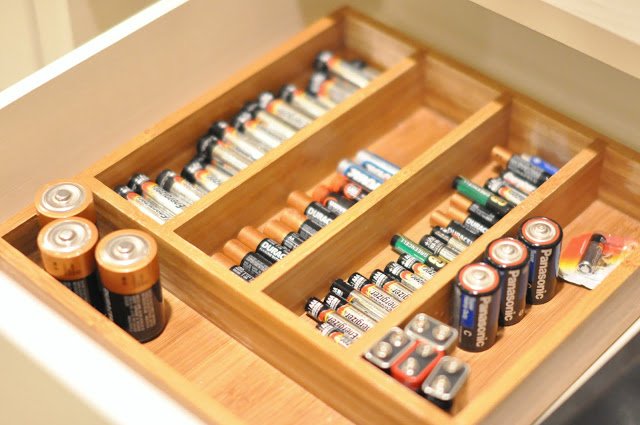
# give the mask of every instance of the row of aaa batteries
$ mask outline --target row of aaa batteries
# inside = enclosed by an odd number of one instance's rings
[[[197,141],[196,155],[182,170],[180,175],[169,169],[161,170],[154,183],[146,174],[134,174],[128,184],[115,187],[116,192],[158,223],[162,224],[181,212],[187,207],[257,160],[334,107],[359,89],[366,86],[379,72],[362,61],[347,61],[329,51],[321,51],[314,60],[315,71],[312,75],[306,90],[298,89],[293,83],[281,87],[278,98],[272,92],[262,92],[257,99],[249,102],[230,121],[215,121],[207,133]]]
[[[156,242],[151,236],[144,232],[132,229],[124,229],[111,232],[99,240],[96,211],[91,192],[79,182],[71,180],[60,180],[45,185],[36,194],[35,203],[41,228],[37,237],[37,244],[44,269],[66,287],[109,318],[139,341],[143,342],[153,339],[161,333],[166,323]]]
[[[320,185],[315,188],[311,197],[300,191],[293,191],[287,198],[288,208],[284,209],[277,220],[272,220],[265,224],[261,231],[251,226],[242,227],[236,238],[229,241],[223,246],[222,252],[215,253],[211,258],[248,282],[265,271],[273,264],[282,259],[301,244],[335,219],[394,174],[399,171],[399,167],[371,152],[361,149],[352,160],[345,159],[340,162],[337,168],[338,172],[328,185]]]
[[[435,211],[430,218],[432,228],[430,233],[423,236],[417,243],[401,234],[393,236],[390,243],[393,250],[401,255],[398,259],[387,264],[383,270],[375,269],[368,279],[360,273],[353,273],[346,281],[339,279],[333,282],[328,293],[322,301],[312,297],[307,301],[306,312],[318,322],[319,329],[324,332],[330,332],[324,324],[328,319],[333,322],[334,331],[345,334],[343,345],[348,345],[351,340],[359,337],[414,292],[434,277],[437,272],[454,259],[516,205],[484,187],[479,186],[464,177],[457,176],[453,184],[458,193],[451,198],[451,205],[446,213]],[[531,162],[533,158],[514,154],[502,147],[495,147],[492,151],[492,156],[507,169],[501,176],[515,175],[514,170],[519,170],[518,178],[531,186],[529,193],[546,180],[550,175]],[[542,161],[534,156],[536,163]],[[521,175],[527,176],[530,180],[525,180]]]

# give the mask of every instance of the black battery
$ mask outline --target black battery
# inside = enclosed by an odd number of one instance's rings
[[[563,234],[561,226],[556,222],[546,217],[534,217],[525,221],[520,228],[518,237],[526,245],[530,252],[530,263],[527,302],[533,305],[543,304],[549,301],[555,296],[557,279]]]
[[[502,290],[502,297],[499,321],[500,325],[505,326],[515,325],[524,317],[525,313],[527,288],[528,288],[529,264],[529,252],[526,246],[521,241],[508,237],[495,240],[489,244],[485,252],[485,261],[497,270],[500,277],[500,283]]]
[[[455,281],[452,309],[453,326],[459,330],[459,347],[464,350],[474,352],[480,352],[488,349],[497,341],[498,319],[500,311],[501,296],[500,279],[497,270],[485,263],[473,263],[467,265],[460,270]]]

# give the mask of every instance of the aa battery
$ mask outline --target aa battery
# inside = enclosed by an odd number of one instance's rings
[[[243,110],[250,113],[254,118],[259,120],[264,128],[275,136],[282,140],[288,139],[292,137],[296,134],[296,129],[287,124],[278,118],[272,115],[260,107],[258,102],[253,101],[245,104]]]
[[[419,242],[422,246],[426,248],[435,254],[443,258],[448,261],[453,261],[459,254],[459,252],[453,249],[448,246],[443,242],[437,238],[430,235],[426,235],[421,238]]]
[[[175,215],[179,215],[189,205],[181,199],[167,191],[151,180],[145,174],[139,173],[134,175],[133,175],[129,181],[128,186],[135,192],[147,199],[152,200]]]
[[[489,178],[485,184],[485,187],[492,192],[500,196],[515,205],[519,205],[521,203],[527,198],[526,194],[512,187],[508,184],[501,178]]]
[[[369,83],[369,79],[361,72],[359,68],[335,55],[332,51],[321,51],[316,57],[314,63],[315,69],[322,72],[328,72],[340,77],[359,88],[365,88]]]
[[[303,90],[299,89],[294,84],[287,84],[280,89],[279,96],[295,108],[307,115],[313,118],[318,118],[326,113],[328,109]]]
[[[497,214],[457,193],[450,198],[450,205],[455,208],[465,212],[467,212],[478,220],[485,223],[486,227],[490,227],[496,223],[500,219],[500,215]]]
[[[278,243],[260,232],[252,226],[243,227],[238,234],[238,239],[255,252],[261,255],[270,262],[273,263],[280,261],[290,253],[288,249]]]
[[[495,240],[488,246],[485,252],[485,262],[497,269],[500,279],[500,283],[502,290],[502,296],[499,320],[501,326],[510,326],[519,323],[525,313],[529,271],[529,251],[523,243],[516,239],[508,237]]]
[[[206,191],[192,184],[181,176],[179,176],[173,171],[169,169],[165,169],[159,173],[156,179],[157,184],[167,191],[177,196],[186,202],[192,204],[208,193]]]
[[[406,325],[405,330],[406,334],[415,339],[424,341],[432,346],[437,350],[447,354],[452,352],[456,346],[458,335],[458,331],[454,328],[443,323],[424,313],[419,313]]]
[[[359,273],[353,273],[346,282],[346,283],[362,293],[377,304],[389,312],[398,307],[401,301],[393,295],[387,293],[376,286],[364,276]]]
[[[486,189],[461,176],[457,176],[453,182],[453,188],[456,189],[459,193],[478,204],[501,216],[506,215],[513,207],[503,198],[490,192]]]
[[[414,341],[410,348],[391,365],[391,375],[398,381],[409,388],[415,391],[419,390],[423,382],[432,371],[443,356],[443,352],[436,350],[434,346],[424,341]]]
[[[360,328],[345,319],[338,313],[318,299],[314,297],[309,298],[305,306],[305,310],[307,314],[318,322],[323,323],[328,323],[336,328],[352,339],[356,339],[362,336],[363,332]]]
[[[393,250],[399,254],[407,254],[421,262],[437,270],[441,269],[448,263],[443,259],[435,255],[420,245],[400,234],[396,234],[391,239],[390,244]]]
[[[73,217],[75,216],[85,218],[92,222],[96,223],[96,213],[92,193],[80,183],[72,180],[57,180],[46,184],[39,189],[35,196],[35,207],[41,227],[56,219]]]
[[[217,188],[222,182],[212,174],[209,170],[205,169],[202,163],[196,158],[185,165],[181,173],[182,177],[195,185],[204,191],[209,192]]]
[[[437,272],[437,269],[420,262],[414,257],[406,253],[402,253],[398,258],[396,262],[407,270],[411,271],[426,281],[430,280],[434,277]]]
[[[293,229],[305,240],[307,240],[321,229],[322,227],[316,223],[292,208],[285,208],[281,214],[280,219],[283,223]]]
[[[370,173],[362,167],[351,161],[344,158],[339,164],[337,168],[338,172],[346,177],[353,182],[359,185],[370,192],[378,188],[385,181],[380,178]]]
[[[304,241],[300,234],[296,233],[279,221],[269,221],[264,227],[264,233],[278,242],[291,251],[300,246]]]
[[[404,285],[398,281],[390,277],[385,273],[377,268],[370,276],[370,280],[378,287],[386,292],[391,294],[397,298],[401,301],[405,300],[412,294],[413,290]]]
[[[143,213],[158,223],[163,224],[170,219],[174,217],[174,214],[164,208],[153,201],[144,198],[137,193],[131,190],[128,186],[122,185],[115,187],[114,191],[132,204]]]
[[[519,155],[515,155],[507,149],[501,146],[496,146],[491,150],[491,155],[493,159],[508,170],[513,172],[535,185],[539,186],[547,180],[550,176],[550,174],[546,173],[543,169],[536,166]]]
[[[533,165],[543,170],[550,175],[553,175],[559,171],[558,167],[550,163],[539,157],[526,154],[519,155],[524,159],[528,161]]]
[[[334,192],[342,193],[346,198],[357,202],[363,199],[369,192],[367,191],[361,186],[351,181],[344,176],[340,174],[335,174],[328,187]]]
[[[398,263],[394,262],[389,262],[385,267],[384,271],[391,276],[401,281],[403,285],[409,288],[413,291],[420,289],[426,282],[426,280],[414,273],[406,269]]]
[[[345,197],[338,193],[332,192],[327,186],[319,185],[314,190],[312,196],[314,200],[323,204],[328,210],[337,215],[340,215],[346,212],[349,208],[353,206],[356,202]]]
[[[314,72],[311,76],[306,90],[323,104],[330,108],[335,107],[335,104],[339,104],[354,93],[357,88],[354,86],[349,87],[345,84],[341,84],[337,78],[330,78],[325,72]]]
[[[591,237],[579,264],[578,268],[582,273],[589,274],[593,273],[597,268],[599,263],[602,258],[606,241],[606,238],[600,234],[593,234]]]
[[[445,231],[441,226],[434,226],[431,231],[430,234],[445,243],[453,249],[461,253],[469,246],[462,241],[454,237],[450,234]]]
[[[347,336],[341,331],[333,326],[327,323],[318,323],[316,327],[322,335],[326,336],[345,348],[349,346],[353,343],[353,339],[352,339]]]
[[[381,71],[368,65],[365,61],[357,59],[349,61],[349,63],[360,71],[368,80],[372,80],[380,75]]]
[[[546,217],[535,217],[527,220],[522,224],[518,235],[520,240],[526,245],[530,252],[529,285],[528,289],[527,302],[534,305],[543,304],[551,300],[555,294],[562,240],[562,229],[558,223]]]
[[[270,92],[263,92],[258,97],[257,101],[260,107],[272,115],[278,118],[296,130],[300,130],[310,124],[313,120],[309,117],[298,111],[288,104],[285,100],[277,98]]]
[[[248,111],[242,111],[234,117],[232,122],[234,127],[243,134],[248,136],[260,142],[266,148],[272,149],[280,145],[283,139],[275,136],[266,129],[259,120],[255,119]]]
[[[333,294],[328,294],[322,302],[334,310],[341,316],[362,330],[367,331],[376,325],[376,321],[350,304],[345,300]]]
[[[239,151],[230,143],[221,140],[211,133],[200,138],[197,144],[198,152],[204,155],[208,161],[217,161],[229,168],[229,174],[233,175],[249,166],[254,160]]]
[[[421,389],[426,398],[441,408],[452,413],[456,413],[465,402],[466,384],[470,371],[469,365],[454,357],[448,356],[444,356],[438,363],[423,383]]]
[[[476,219],[475,217],[468,213],[458,210],[457,208],[449,207],[447,211],[447,216],[451,217],[455,221],[459,222],[466,228],[476,232],[476,234],[483,234],[487,231],[489,227],[481,220]]]
[[[381,320],[388,314],[387,310],[358,291],[349,285],[341,279],[336,279],[332,284],[330,288],[330,293],[334,294],[346,300],[361,311],[377,321]]]
[[[38,233],[37,242],[44,269],[66,287],[100,311],[104,313],[104,301],[100,285],[97,278],[94,252],[98,239],[98,231],[94,223],[82,217],[71,217],[73,218],[58,219],[48,222]]]
[[[233,263],[228,257],[221,253],[216,253],[211,256],[213,261],[217,263],[226,268],[244,280],[248,282],[252,281],[255,277],[250,274],[242,267]]]
[[[238,151],[249,159],[249,161],[243,161],[244,163],[255,161],[261,158],[269,149],[259,142],[241,134],[236,128],[232,127],[225,121],[217,121],[210,127],[210,133],[220,140],[226,142],[234,147]],[[239,168],[234,163],[233,165]]]
[[[262,273],[267,270],[271,263],[270,261],[259,254],[253,252],[244,244],[237,240],[234,239],[227,242],[223,247],[223,251],[226,256],[232,260],[235,264],[239,264],[245,271],[254,277],[258,276]]]
[[[434,211],[430,217],[430,224],[434,227],[439,226],[443,232],[448,233],[452,236],[458,239],[467,245],[471,245],[479,236],[481,233],[475,229],[468,227],[457,221],[450,218],[440,211]]]
[[[531,183],[517,175],[516,173],[508,170],[501,173],[500,177],[509,185],[517,189],[524,194],[529,195],[538,188]]]
[[[337,216],[319,203],[315,201],[301,191],[292,191],[287,199],[287,203],[292,207],[301,212],[310,219],[321,227],[324,227],[333,221]]]
[[[104,237],[97,245],[95,254],[104,293],[107,314],[115,323],[141,342],[148,341],[158,336],[165,327],[165,317],[156,242],[152,237],[142,231],[127,229],[113,232]]]
[[[497,271],[486,263],[473,263],[465,266],[458,273],[454,287],[452,315],[453,319],[453,326],[459,330],[459,347],[464,350],[474,352],[480,352],[488,349],[496,342],[501,301],[500,278]]]
[[[401,170],[400,167],[369,151],[365,150],[359,150],[354,158],[354,162],[362,166],[367,171],[384,180],[387,180]]]
[[[382,370],[389,371],[391,367],[406,351],[410,349],[413,344],[413,340],[398,327],[392,327],[389,331],[383,338],[378,341],[365,353],[364,358]]]

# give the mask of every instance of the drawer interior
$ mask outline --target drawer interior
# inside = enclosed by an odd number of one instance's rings
[[[495,90],[470,77],[462,77],[456,69],[430,56],[426,56],[410,65],[373,94],[338,118],[303,141],[287,156],[267,166],[235,191],[228,193],[176,229],[176,233],[209,255],[218,250],[244,226],[251,225],[259,228],[268,221],[278,218],[287,204],[287,196],[294,190],[306,191],[310,195],[318,184],[329,182],[336,173],[336,168],[341,159],[352,158],[360,149],[368,149],[403,168],[427,151],[461,122],[496,96]],[[476,94],[473,100],[457,97],[454,89]],[[206,232],[202,229],[218,229],[217,232]]]
[[[521,222],[534,215],[546,215],[561,222],[567,239],[588,229],[640,237],[640,155],[564,118],[347,8],[321,20],[226,83],[206,93],[128,143],[84,173],[94,194],[101,233],[128,227],[146,230],[158,240],[163,283],[171,314],[167,329],[156,340],[140,345],[42,271],[35,243],[38,226],[33,208],[4,226],[0,261],[10,254],[17,267],[33,269],[38,293],[56,305],[84,329],[191,408],[204,410],[217,403],[249,422],[272,421],[277,414],[282,423],[323,419],[334,424],[351,420],[370,423],[476,423],[500,407],[502,401],[531,378],[537,368],[567,341],[595,310],[624,285],[640,267],[639,254],[633,256],[593,292],[564,283],[551,303],[531,308],[521,323],[502,332],[496,346],[479,355],[455,350],[472,368],[467,404],[454,416],[444,413],[365,361],[361,355],[392,326],[403,326],[419,311],[448,321],[452,281],[460,267],[479,258],[491,240],[514,233]],[[346,350],[319,334],[304,313],[304,304],[310,296],[323,297],[333,279],[358,271],[366,275],[397,257],[388,246],[392,234],[402,233],[416,241],[430,230],[429,215],[448,206],[453,177],[461,174],[480,184],[499,172],[489,153],[495,145],[544,158],[561,169],[416,292]],[[348,58],[363,58],[384,71],[374,81],[161,227],[144,216],[111,189],[125,182],[135,171],[154,176],[164,167],[178,171],[195,154],[195,143],[215,119],[229,119],[247,100],[290,81],[300,84],[310,75],[312,58],[322,49],[331,49]],[[401,171],[249,285],[209,257],[246,225],[258,227],[279,216],[292,190],[310,191],[334,175],[338,162],[362,149],[368,149],[403,167]],[[213,407],[205,419],[216,420]],[[554,391],[569,381],[563,378]]]
[[[392,37],[387,33],[356,17],[337,14],[320,21],[277,51],[265,57],[252,73],[238,75],[222,89],[216,88],[208,92],[146,133],[136,148],[116,153],[106,167],[97,166],[93,172],[99,180],[109,187],[127,183],[132,174],[142,172],[153,178],[162,170],[168,167],[178,173],[196,154],[196,141],[207,132],[212,123],[218,120],[231,120],[247,101],[253,100],[263,91],[277,92],[285,84],[293,82],[300,88],[305,88],[312,71],[314,58],[321,50],[330,50],[347,59],[362,59],[382,71],[391,69],[414,52],[414,48]],[[289,139],[215,190],[217,196],[233,188],[231,181],[242,181],[267,164],[278,159],[308,134],[331,120],[334,115],[331,111]],[[341,103],[335,109],[344,109]]]
[[[161,277],[168,316],[167,327],[157,338],[142,344],[127,336],[117,349],[135,353],[138,349],[147,351],[165,363],[184,378],[196,391],[200,391],[209,399],[209,403],[219,403],[242,420],[252,423],[268,420],[286,408],[289,413],[282,419],[284,423],[297,423],[298,418],[322,416],[338,423],[347,422],[342,416],[291,380],[268,363],[187,305],[166,288],[176,285],[177,276],[160,245]],[[40,226],[34,213],[2,237],[41,269],[42,265],[36,241]],[[126,334],[115,325],[46,273],[41,273],[44,284],[63,292],[63,297],[89,311],[85,316],[91,317],[92,326],[106,333]],[[97,223],[101,237],[119,228],[138,228],[137,224],[125,217],[114,222],[112,218],[115,210],[95,192]]]

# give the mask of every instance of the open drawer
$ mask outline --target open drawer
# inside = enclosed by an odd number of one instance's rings
[[[549,406],[640,313],[637,303],[640,254],[635,252],[593,292],[564,283],[552,302],[531,309],[520,325],[505,330],[495,346],[483,353],[454,352],[471,365],[467,402],[457,414],[446,413],[366,362],[361,355],[392,326],[402,326],[420,311],[448,321],[452,279],[462,266],[479,258],[492,239],[513,234],[521,221],[536,214],[555,218],[565,229],[565,239],[588,229],[640,237],[640,155],[554,113],[348,8],[318,22],[225,84],[206,93],[81,174],[95,198],[101,233],[126,226],[146,230],[158,240],[163,283],[172,312],[167,330],[156,340],[140,345],[61,286],[41,269],[35,243],[38,227],[33,207],[3,225],[1,263],[32,291],[207,421],[232,421],[233,414],[252,423],[282,417],[281,423],[328,414],[343,419],[320,401],[357,423],[528,423]],[[497,171],[489,153],[498,144],[516,152],[536,154],[562,167],[558,172],[378,324],[345,350],[316,331],[303,311],[307,298],[324,294],[332,280],[360,270],[365,275],[396,257],[389,248],[390,237],[397,232],[416,239],[429,231],[429,214],[447,204],[454,176],[463,174],[479,183]],[[115,185],[125,183],[135,171],[155,176],[163,168],[180,169],[195,154],[195,143],[214,120],[229,119],[247,99],[291,81],[301,84],[308,76],[314,55],[325,48],[347,57],[365,59],[383,71],[370,83],[165,224],[156,224],[113,191]],[[245,225],[259,227],[280,215],[292,190],[310,191],[333,175],[339,161],[367,148],[400,165],[402,170],[249,284],[210,258]],[[305,393],[285,377],[291,378],[314,395]]]

